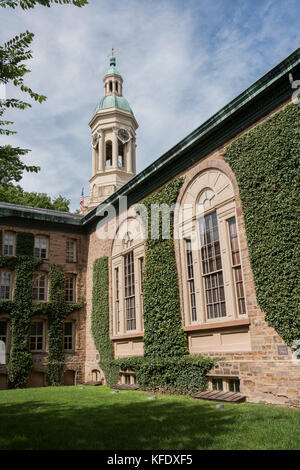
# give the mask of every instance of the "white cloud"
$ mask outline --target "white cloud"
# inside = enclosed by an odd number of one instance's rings
[[[88,124],[93,110],[103,93],[102,78],[108,66],[108,55],[111,47],[122,48],[117,58],[117,66],[124,78],[124,94],[133,109],[140,126],[137,136],[137,165],[139,171],[152,162],[287,55],[297,47],[298,26],[293,11],[297,4],[295,0],[287,1],[283,13],[277,0],[265,2],[236,1],[233,9],[231,1],[202,2],[189,0],[184,2],[127,0],[122,2],[103,0],[90,0],[90,4],[83,8],[55,6],[50,9],[39,7],[31,11],[1,11],[3,28],[0,33],[2,42],[25,29],[33,30],[35,37],[32,47],[34,58],[30,63],[31,73],[26,79],[33,89],[48,96],[47,102],[41,105],[35,103],[31,110],[9,114],[15,120],[18,133],[9,143],[33,149],[28,160],[41,165],[42,171],[37,175],[24,175],[23,184],[26,190],[44,191],[54,196],[62,194],[72,199],[72,210],[78,207],[81,188],[84,184],[87,193],[91,167],[90,134]]]

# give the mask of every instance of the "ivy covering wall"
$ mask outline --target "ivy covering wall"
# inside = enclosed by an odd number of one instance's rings
[[[61,266],[50,265],[50,302],[33,302],[32,295],[33,274],[40,267],[42,260],[33,257],[34,237],[32,233],[17,233],[16,256],[0,256],[0,268],[6,268],[14,271],[14,287],[13,300],[6,300],[0,301],[0,319],[3,314],[10,316],[10,350],[7,368],[9,388],[17,388],[25,386],[28,380],[29,374],[33,366],[32,355],[29,350],[30,325],[33,316],[47,316],[48,322],[48,359],[46,367],[46,377],[49,385],[57,385],[61,384],[64,363],[63,348],[63,323],[66,316],[82,307],[82,302],[75,304],[69,304],[65,302],[65,277]]]
[[[226,149],[225,159],[234,171],[238,184],[243,210],[250,258],[255,284],[258,303],[266,315],[266,320],[289,345],[300,338],[300,313],[299,309],[300,289],[300,258],[299,254],[300,212],[299,196],[300,180],[299,166],[300,146],[300,106],[292,104],[281,110],[246,134],[238,138]]]
[[[92,326],[95,343],[100,355],[100,366],[104,372],[109,386],[117,383],[120,369],[124,371],[129,370],[136,372],[136,379],[141,389],[184,394],[202,390],[206,381],[206,375],[212,366],[213,361],[200,355],[190,356],[188,352],[186,336],[182,327],[178,283],[173,237],[173,212],[170,218],[170,239],[164,239],[161,216],[156,240],[151,238],[151,207],[155,204],[172,206],[176,201],[184,179],[178,178],[163,187],[160,191],[141,202],[147,207],[149,236],[146,242],[146,258],[145,262],[143,298],[144,306],[144,356],[135,356],[117,360],[113,359],[112,343],[109,336],[108,269],[108,258],[100,258],[94,262],[94,280]]]
[[[100,358],[99,364],[104,373],[106,381],[108,385],[114,385],[118,380],[119,373],[118,369],[114,363],[113,346],[110,339],[109,322],[109,285],[108,262],[107,256],[94,260],[93,269],[93,285],[92,304],[91,327],[92,332],[96,349],[98,350]]]

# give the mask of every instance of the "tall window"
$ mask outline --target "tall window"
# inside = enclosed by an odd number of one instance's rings
[[[1,280],[0,293],[0,299],[3,300],[10,300],[12,296],[12,272],[8,271],[1,271],[0,280]]]
[[[3,341],[6,345],[7,341],[7,321],[0,321],[0,341]]]
[[[120,291],[119,272],[119,268],[115,268],[114,273],[115,271],[115,308],[116,314],[117,332],[121,331],[120,330]]]
[[[38,258],[44,259],[48,259],[48,239],[47,237],[37,236],[36,238],[35,236],[34,252],[34,256]]]
[[[35,321],[31,323],[30,338],[30,350],[33,351],[42,351],[44,348],[44,322],[42,321]]]
[[[71,263],[76,262],[76,241],[74,240],[67,240],[66,243],[66,261],[67,263]]]
[[[107,141],[105,146],[106,150],[105,165],[107,167],[113,166],[112,165],[112,143],[109,139],[109,141]]]
[[[140,283],[140,298],[141,308],[141,312],[143,312],[143,301],[144,283],[144,258],[142,257],[138,259],[139,263],[139,267]]]
[[[195,294],[194,272],[193,261],[193,257],[191,241],[190,239],[186,239],[186,247],[187,269],[187,280],[189,287],[190,302],[191,310],[191,317],[192,321],[196,321],[197,319],[196,299]]]
[[[118,167],[120,168],[124,167],[124,155],[125,145],[120,141],[118,141]]]
[[[184,320],[187,327],[199,324],[213,324],[218,322],[233,321],[247,314],[245,292],[243,284],[240,250],[238,240],[238,232],[235,215],[236,211],[235,200],[236,196],[233,185],[226,173],[227,171],[224,164],[224,172],[215,167],[205,168],[200,164],[198,175],[194,175],[182,188],[179,200],[180,209],[175,218],[175,224],[179,237],[178,245],[180,249],[180,266],[184,266],[182,287],[183,287],[182,303],[184,308]],[[206,340],[202,339],[199,343],[204,344]]]
[[[239,247],[237,230],[236,221],[235,217],[228,220],[228,224],[230,237],[231,250],[232,260],[232,267],[233,271],[236,290],[236,294],[239,314],[242,315],[246,313],[246,307],[245,300],[243,283],[241,265]]]
[[[76,279],[75,275],[71,274],[66,276],[65,287],[65,298],[66,302],[75,302],[76,294]]]
[[[205,297],[207,312],[207,318],[210,319],[222,317],[226,317],[226,309],[224,287],[222,265],[220,247],[218,225],[216,212],[213,213],[201,218],[199,222],[200,229],[201,247],[202,273],[205,287]]]
[[[0,364],[6,364],[7,340],[7,332],[8,322],[6,321],[0,321]]]
[[[74,350],[74,324],[75,323],[68,321],[64,323],[64,349],[65,351],[69,351]]]
[[[126,324],[127,330],[132,330],[136,329],[136,319],[135,296],[135,288],[134,267],[134,263],[133,250],[124,256],[124,268],[125,302],[126,320]]]
[[[3,252],[4,255],[8,255],[11,256],[15,254],[15,238],[16,240],[15,234],[10,232],[6,232],[4,235],[4,239]]]
[[[142,317],[143,309],[143,277],[144,255],[145,257],[143,227],[139,218],[129,217],[121,222],[115,237],[112,248],[112,325],[113,336],[132,334],[140,335],[143,330],[143,321]]]
[[[33,300],[38,301],[46,301],[47,299],[47,276],[44,274],[35,274],[33,277]]]

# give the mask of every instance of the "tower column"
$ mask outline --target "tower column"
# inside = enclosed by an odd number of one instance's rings
[[[104,133],[102,129],[100,129],[100,134],[98,142],[98,167],[100,172],[102,172],[104,169]]]
[[[96,157],[97,159],[96,153],[96,149],[92,148],[92,174],[95,175],[97,170],[96,165]]]
[[[128,142],[127,146],[126,159],[126,168],[127,172],[132,172],[132,145],[133,139],[132,139]]]
[[[112,167],[117,168],[118,166],[118,146],[117,129],[115,128],[113,129],[112,148]]]

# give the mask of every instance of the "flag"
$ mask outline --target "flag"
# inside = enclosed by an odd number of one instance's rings
[[[80,199],[80,212],[83,212],[84,206],[84,188],[82,188],[82,191]]]

